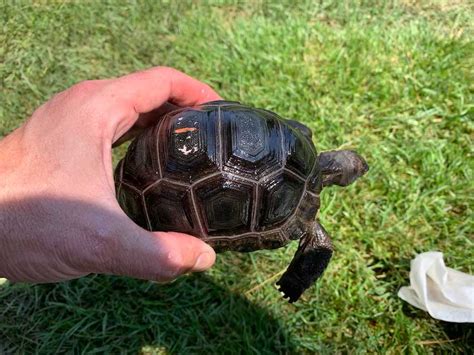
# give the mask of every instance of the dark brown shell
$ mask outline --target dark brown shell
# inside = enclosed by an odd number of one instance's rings
[[[218,101],[169,113],[155,127],[144,132],[132,142],[126,154],[117,167],[115,174],[118,201],[128,216],[141,226],[149,230],[178,231],[195,235],[206,241],[218,251],[249,251],[281,247],[291,240],[300,238],[306,232],[309,222],[313,221],[319,207],[319,193],[321,189],[321,179],[316,150],[307,131],[269,111],[252,108],[234,102]]]

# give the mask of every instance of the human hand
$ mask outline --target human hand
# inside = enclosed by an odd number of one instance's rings
[[[153,123],[165,105],[190,106],[220,98],[210,87],[174,69],[163,67],[157,67],[115,79],[82,82],[58,94],[36,110],[26,123],[0,142],[0,276],[14,281],[37,282],[52,282],[76,278],[92,273],[117,274],[158,281],[169,281],[186,272],[202,271],[212,266],[216,255],[210,246],[198,239],[181,233],[149,232],[134,224],[125,214],[116,202],[112,168],[112,145],[137,130]]]

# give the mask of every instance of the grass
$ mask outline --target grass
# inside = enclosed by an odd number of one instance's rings
[[[321,220],[334,239],[336,254],[323,279],[306,293],[302,301],[292,305],[285,303],[273,286],[277,275],[287,267],[297,245],[273,251],[220,255],[215,267],[205,274],[184,277],[166,286],[127,278],[95,275],[61,284],[33,285],[3,283],[0,287],[0,352],[15,353],[234,353],[444,353],[473,351],[473,327],[439,322],[397,298],[397,290],[408,283],[409,263],[416,253],[432,250],[443,251],[448,266],[474,274],[473,170],[474,86],[473,8],[465,1],[374,1],[344,2],[323,0],[316,2],[240,3],[225,1],[209,3],[196,2],[78,3],[3,3],[0,7],[0,137],[9,133],[49,97],[80,80],[115,76],[155,65],[171,65],[213,85],[225,98],[272,110],[305,123],[313,129],[315,142],[319,150],[349,147],[357,149],[370,162],[370,173],[348,189],[331,188],[323,192]]]

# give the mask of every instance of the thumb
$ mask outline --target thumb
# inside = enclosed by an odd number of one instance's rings
[[[126,228],[120,228],[116,236],[112,236],[108,247],[105,247],[105,254],[99,267],[99,273],[103,273],[128,276],[161,282],[170,281],[185,273],[203,271],[209,268],[214,264],[216,255],[211,247],[199,239],[182,233],[172,232],[148,232],[128,220]]]

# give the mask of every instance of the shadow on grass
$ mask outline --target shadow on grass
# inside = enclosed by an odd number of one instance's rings
[[[208,276],[194,275],[168,285],[158,285],[144,281],[112,276],[92,276],[64,283],[30,286],[21,284],[0,286],[0,352],[36,352],[45,353],[71,351],[76,352],[132,352],[164,350],[169,353],[240,353],[244,352],[273,353],[297,353],[296,348],[282,324],[264,309],[252,304],[240,295],[235,294],[213,282]]]
[[[424,345],[434,347],[445,344],[450,343],[461,353],[471,353],[474,346],[474,324],[466,323],[455,323],[442,321],[433,319],[436,324],[446,335],[446,339],[428,339],[422,342]],[[427,312],[418,309],[403,301],[402,307],[402,311],[404,315],[412,319],[419,318],[431,318]]]
[[[183,277],[174,283],[164,285],[123,277],[93,275],[76,280],[54,284],[35,285],[3,283],[0,287],[0,353],[54,353],[58,352],[87,353],[97,352],[106,353],[128,353],[164,351],[168,353],[295,353],[296,349],[283,325],[265,309],[251,303],[241,295],[219,285],[205,274]],[[32,216],[22,215],[24,210],[15,204],[0,207],[0,213],[4,207],[9,211],[17,211],[15,215],[19,220],[28,220],[31,226],[44,226],[43,216],[65,216],[57,211],[66,211],[71,220],[65,223],[80,224],[85,210],[92,216],[101,216],[112,224],[119,217],[96,206],[75,201],[41,198],[24,202],[37,213]]]
[[[467,354],[474,349],[474,324],[470,323],[453,323],[440,321],[439,324],[444,330],[450,340],[455,341],[459,341],[460,348]]]

